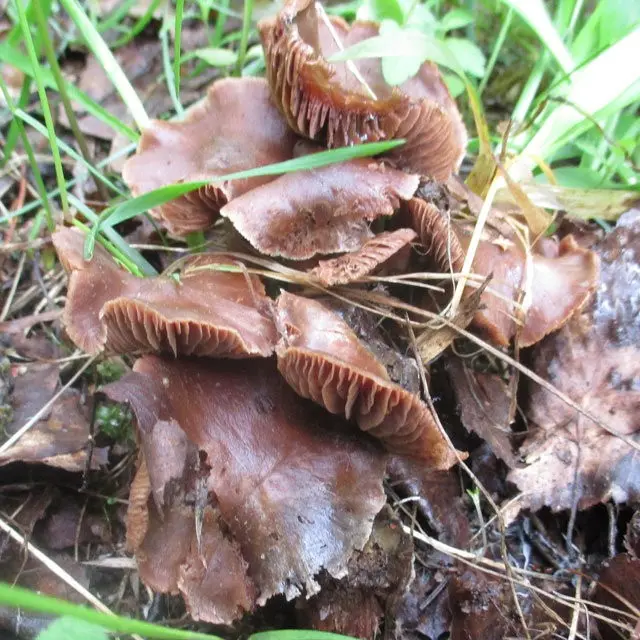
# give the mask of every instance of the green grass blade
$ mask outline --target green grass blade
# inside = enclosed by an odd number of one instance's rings
[[[112,13],[105,18],[98,24],[97,28],[100,33],[103,33],[118,26],[128,15],[131,8],[136,4],[138,0],[125,0],[121,3],[112,11]]]
[[[490,57],[487,63],[485,73],[478,90],[478,95],[481,96],[485,89],[506,39],[507,34],[511,25],[514,13],[514,9],[510,6],[501,26],[501,28],[495,43]]]
[[[98,60],[129,110],[139,129],[144,129],[148,124],[149,118],[140,99],[110,50],[93,24],[76,0],[60,0],[62,4],[78,28],[90,49]]]
[[[22,121],[15,116],[12,122],[18,135],[21,139],[31,167],[38,192],[45,211],[46,220],[53,220],[53,213],[50,202],[39,167],[32,146],[24,128]],[[1,73],[0,74],[0,90],[10,111],[15,115],[16,109]],[[46,133],[46,128],[43,128]]]
[[[21,135],[19,131],[19,126],[20,122],[13,119],[9,127],[6,138],[3,151],[4,153],[0,168],[5,166],[14,150],[18,140]],[[31,89],[31,78],[25,75],[23,81],[17,105],[20,108],[25,108],[29,100]],[[14,107],[9,107],[12,112]],[[10,104],[5,100],[8,106]]]
[[[138,634],[154,640],[221,640],[215,636],[178,629],[163,627],[154,624],[114,615],[99,612],[89,608],[51,597],[37,594],[26,589],[0,582],[0,602],[6,605],[25,609],[55,616],[68,616],[94,624],[110,631],[125,634]]]
[[[585,114],[596,115],[623,96],[630,102],[640,98],[639,90],[629,91],[640,83],[640,66],[630,65],[629,61],[637,58],[637,53],[640,49],[640,27],[629,34],[573,73],[571,77],[571,84],[564,83],[556,92],[564,102],[551,110],[534,136],[522,151],[522,155],[536,156],[545,158],[565,141],[565,137],[578,125],[585,121]]]
[[[248,45],[249,35],[252,21],[254,0],[244,0],[243,11],[243,20],[240,43],[238,50],[238,58],[236,66],[236,75],[241,76]]]
[[[257,633],[250,636],[249,640],[352,640],[352,637],[332,633],[308,630],[280,630],[278,631],[270,631]]]
[[[174,69],[171,64],[168,37],[169,31],[168,26],[167,13],[164,22],[159,34],[161,45],[162,56],[165,78],[169,94],[173,104],[175,112],[179,118],[184,117],[184,109],[180,101],[174,74]]]
[[[114,42],[111,46],[111,48],[118,48],[130,42],[146,28],[153,18],[156,11],[162,0],[152,0],[144,14],[139,18],[131,28],[126,31],[125,35]]]
[[[69,96],[89,113],[108,125],[115,131],[121,133],[132,141],[137,141],[139,137],[137,133],[123,123],[90,98],[83,92],[67,82],[65,86]],[[30,77],[35,77],[29,59],[6,42],[0,42],[0,61],[15,67]],[[40,74],[46,86],[52,89],[56,89],[56,83],[51,73],[47,69],[41,68]]]
[[[550,17],[543,0],[503,0],[507,5],[511,7],[529,24],[557,62],[565,74],[569,74],[576,66],[572,56],[570,52],[565,45]]]
[[[49,135],[51,149],[53,157],[57,183],[59,188],[62,207],[64,213],[68,212],[68,204],[64,173],[59,149],[55,141],[55,128],[51,111],[49,104],[44,81],[41,74],[38,57],[31,34],[30,27],[22,0],[16,0],[15,2],[26,48],[30,59],[41,103],[41,107]],[[55,226],[53,218],[49,215],[46,222],[51,232]]]
[[[131,272],[141,276],[152,276],[158,274],[154,268],[137,250],[130,246],[114,228],[105,226],[102,230],[105,237],[108,241],[110,246],[105,245],[109,251],[119,259]],[[99,223],[99,216],[94,212],[84,203],[70,193],[69,198],[74,207],[88,220],[95,225]],[[84,230],[88,233],[91,231],[83,225]],[[116,248],[117,254],[111,248]],[[103,238],[98,238],[101,243]]]
[[[184,0],[176,0],[174,35],[174,52],[173,69],[175,93],[177,103],[180,104],[181,61],[181,43],[182,25],[184,9]]]
[[[314,169],[357,158],[373,156],[390,150],[404,144],[404,140],[394,140],[392,141],[369,143],[324,151],[261,167],[225,175],[213,180],[168,185],[142,195],[107,210],[101,214],[99,221],[93,228],[85,243],[84,253],[87,260],[91,259],[97,235],[105,223],[113,226],[130,219],[153,208],[158,207],[187,193],[212,183],[289,173]]]
[[[114,192],[124,197],[126,194],[114,183],[105,176],[81,155],[63,141],[56,136],[55,141],[59,148],[65,153],[84,166],[91,174],[95,178],[110,188]],[[39,122],[21,109],[14,109],[15,116],[30,126],[48,139],[49,135],[48,130]]]

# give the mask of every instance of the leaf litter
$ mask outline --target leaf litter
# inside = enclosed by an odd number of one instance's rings
[[[4,239],[37,248],[32,273],[5,259],[2,265],[3,314],[0,414],[6,435],[22,434],[0,454],[1,513],[89,587],[112,595],[124,613],[184,621],[234,637],[275,626],[310,628],[365,638],[527,638],[553,631],[566,637],[587,637],[592,616],[603,639],[637,627],[637,514],[623,537],[617,534],[639,502],[638,433],[638,213],[627,213],[600,239],[589,226],[563,222],[540,238],[551,217],[540,206],[594,215],[583,194],[510,183],[490,209],[470,274],[461,274],[471,233],[484,203],[456,175],[467,138],[460,115],[435,65],[425,62],[416,77],[396,89],[386,85],[380,60],[329,62],[341,39],[348,45],[377,33],[377,26],[329,17],[315,3],[290,1],[279,14],[259,23],[268,79],[221,79],[205,88],[215,73],[196,74],[179,96],[190,108],[182,121],[153,120],[121,173],[133,194],[296,158],[315,151],[384,138],[405,138],[405,146],[381,156],[317,169],[206,186],[150,211],[154,221],[141,235],[146,257],[165,270],[154,278],[138,278],[122,268],[119,254],[98,245],[90,262],[83,259],[84,232],[60,225],[52,237],[62,269],[41,275],[45,250],[17,226]],[[163,82],[159,42],[145,36],[117,49],[117,58],[155,118],[173,106]],[[78,83],[93,99],[123,120],[128,117],[96,59],[87,55]],[[80,128],[100,145],[121,143],[92,116],[82,116]],[[3,551],[0,558],[6,580],[42,569],[33,557],[22,567]],[[603,218],[612,219],[634,202],[626,192],[601,206]],[[584,416],[526,374],[541,376],[588,414]],[[58,585],[18,580],[40,591],[78,598]],[[455,313],[450,313],[451,296],[462,277],[466,284]],[[184,50],[202,47],[202,34],[186,32]],[[99,357],[84,373],[77,361],[88,353]],[[24,620],[37,633],[49,621]],[[595,523],[607,504],[608,528]],[[195,231],[206,251],[193,251]],[[132,239],[130,222],[117,228]],[[588,592],[582,576],[599,583]],[[15,618],[0,618],[15,633]]]

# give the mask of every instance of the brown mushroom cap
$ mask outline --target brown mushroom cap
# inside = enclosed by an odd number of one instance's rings
[[[410,198],[418,186],[419,178],[366,159],[357,159],[312,170],[284,175],[235,199],[221,209],[221,214],[230,219],[236,229],[261,253],[296,260],[306,259],[317,255],[357,250],[372,235],[367,223],[382,215],[391,215],[403,200]]]
[[[53,241],[61,261],[70,274],[64,321],[68,335],[77,346],[90,353],[105,351],[114,353],[155,352],[236,358],[271,355],[276,341],[276,331],[267,308],[267,300],[262,283],[257,276],[214,269],[216,265],[238,265],[232,259],[219,256],[197,256],[186,262],[178,279],[166,276],[139,279],[119,268],[104,249],[97,245],[92,261],[83,261],[84,234],[76,229],[64,228],[53,233]]]
[[[525,347],[534,344],[566,323],[572,315],[584,305],[598,284],[599,260],[595,253],[578,245],[572,236],[567,236],[558,244],[545,240],[534,247],[531,256],[532,274],[530,291],[531,303],[526,313],[525,322],[519,333],[519,345]],[[526,286],[526,271],[527,257],[521,244],[516,238],[491,237],[480,242],[474,258],[473,271],[483,275],[494,274],[488,286],[503,297],[497,297],[489,290],[484,292],[481,299],[486,308],[477,313],[474,319],[475,325],[483,329],[494,343],[506,346],[517,333],[516,308],[509,300],[518,301],[521,296],[521,288]],[[463,232],[458,235],[463,246],[468,244],[470,236]]]
[[[467,139],[465,127],[455,104],[435,65],[428,62],[422,65],[417,75],[396,89],[385,83],[380,59],[353,61],[360,73],[375,94],[375,100],[344,63],[330,63],[326,60],[339,49],[326,25],[318,16],[315,2],[311,0],[288,0],[278,16],[259,22],[259,29],[265,52],[267,76],[275,100],[291,127],[304,136],[323,141],[329,148],[380,140],[405,138],[407,142],[397,153],[389,154],[398,165],[443,181],[459,166],[465,151]],[[378,25],[368,22],[357,22],[349,27],[343,20],[331,17],[331,24],[345,48],[378,34]]]
[[[390,450],[420,458],[434,468],[447,469],[458,461],[440,432],[428,407],[416,396],[391,382],[385,368],[359,340],[347,324],[337,315],[317,301],[282,292],[277,300],[277,320],[283,338],[276,348],[279,370],[292,388],[301,396],[312,399],[332,413],[355,419],[361,429],[380,439]]]
[[[264,79],[253,78],[229,79],[218,80],[210,88],[204,101],[191,108],[183,121],[173,122],[154,120],[142,135],[136,155],[129,159],[123,168],[123,178],[136,196],[173,183],[210,180],[228,174],[286,160],[292,157],[295,137],[270,99],[268,85]],[[157,216],[172,234],[181,235],[208,228],[217,218],[221,207],[231,199],[269,181],[272,177],[259,177],[209,185],[170,202],[155,210]]]
[[[434,204],[419,198],[413,198],[403,205],[400,219],[402,223],[408,225],[417,232],[420,242],[424,247],[429,258],[441,269],[446,273],[451,272],[461,272],[465,257],[465,252],[460,244],[455,227],[442,211]]]
[[[328,287],[348,284],[370,274],[400,251],[408,246],[417,237],[415,232],[411,229],[399,229],[395,231],[381,233],[365,243],[359,250],[332,259],[320,261],[310,272],[311,277],[323,286]]]

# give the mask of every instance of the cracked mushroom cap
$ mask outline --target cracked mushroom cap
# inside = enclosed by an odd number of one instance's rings
[[[375,98],[347,67],[346,63],[330,63],[326,60],[340,49],[325,21],[321,19],[314,0],[288,0],[281,13],[258,24],[265,53],[267,76],[274,99],[292,128],[304,136],[320,141],[331,148],[366,142],[404,138],[407,142],[399,151],[388,155],[401,167],[444,181],[458,168],[466,149],[467,137],[465,127],[455,104],[435,65],[429,62],[423,64],[415,76],[395,89],[384,81],[380,58],[353,61]],[[345,48],[378,34],[378,25],[370,22],[355,22],[351,27],[341,19],[330,17],[330,24]]]
[[[458,460],[440,432],[428,407],[416,396],[391,381],[385,368],[362,343],[348,325],[336,314],[317,301],[282,292],[276,303],[277,321],[282,337],[276,349],[278,368],[288,383],[298,394],[323,406],[331,413],[344,415],[349,419],[354,419],[362,430],[381,440],[389,450],[419,458],[434,468],[445,469],[455,464]]]
[[[399,229],[395,231],[381,233],[365,243],[361,248],[354,252],[345,254],[336,258],[321,261],[308,273],[312,278],[324,287],[330,287],[348,284],[354,282],[391,262],[394,257],[404,250],[410,248],[410,243],[414,241],[417,236],[413,229]]]
[[[268,309],[268,301],[262,283],[256,276],[220,270],[220,266],[238,265],[237,261],[221,256],[198,256],[186,261],[178,278],[162,276],[139,278],[119,268],[103,248],[97,246],[92,260],[87,262],[83,258],[84,234],[77,229],[63,228],[53,233],[53,242],[61,262],[70,275],[63,319],[68,335],[77,346],[91,354],[104,350],[110,353],[163,352],[174,354],[239,358],[272,355],[276,340],[276,331]]]
[[[480,242],[474,258],[473,271],[485,276],[494,275],[481,298],[484,308],[475,315],[473,324],[483,330],[492,342],[506,347],[517,334],[520,347],[529,347],[561,327],[578,311],[582,308],[598,285],[599,275],[599,260],[597,254],[579,246],[571,235],[565,237],[557,244],[550,240],[543,239],[532,249],[529,261],[522,245],[517,238],[492,234]],[[516,302],[521,301],[523,288],[528,295],[528,301],[523,327],[518,331]],[[471,235],[462,230],[459,236],[462,244],[466,249]],[[531,265],[531,274],[527,273],[527,263]],[[500,296],[493,295],[492,291],[497,292]]]
[[[296,138],[270,98],[268,85],[264,79],[251,78],[217,80],[209,89],[205,100],[190,108],[184,121],[170,122],[155,120],[143,131],[137,152],[124,166],[123,177],[135,196],[175,183],[210,180],[227,174],[291,159]],[[258,177],[208,185],[178,198],[154,210],[156,216],[171,233],[181,236],[210,227],[217,218],[221,207],[233,198],[269,181],[272,177]]]
[[[379,217],[392,215],[402,201],[410,198],[418,187],[419,178],[368,159],[357,159],[312,170],[286,174],[233,200],[222,208],[221,215],[228,218],[239,233],[263,254],[296,260],[308,259],[315,255],[354,251],[372,236],[368,223]]]

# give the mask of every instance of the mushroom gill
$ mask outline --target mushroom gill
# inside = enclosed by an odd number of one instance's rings
[[[354,252],[345,254],[336,258],[321,261],[310,272],[310,276],[322,286],[329,287],[348,284],[370,274],[375,270],[389,262],[398,253],[409,246],[412,241],[417,237],[415,232],[411,229],[399,229],[395,231],[381,233],[365,243],[361,248]]]
[[[68,335],[77,346],[89,353],[165,352],[175,354],[238,358],[271,355],[276,341],[276,331],[268,310],[268,301],[262,283],[257,277],[227,270],[230,264],[238,267],[238,263],[225,256],[204,255],[192,257],[183,264],[179,275],[138,278],[119,268],[104,249],[97,246],[92,261],[86,262],[83,258],[84,234],[77,229],[63,228],[53,233],[53,242],[62,263],[70,274],[67,297],[63,318]]]
[[[228,218],[239,233],[263,254],[296,260],[308,259],[315,255],[354,251],[372,236],[368,223],[379,217],[392,215],[403,200],[409,199],[418,187],[419,177],[405,173],[368,159],[357,159],[308,171],[286,174],[233,200],[222,208],[221,215]]]
[[[323,406],[331,413],[342,414],[356,422],[362,430],[381,440],[389,450],[419,458],[434,468],[447,469],[457,462],[456,456],[440,432],[428,407],[416,396],[391,381],[385,368],[362,343],[348,325],[336,314],[316,301],[282,291],[276,303],[277,322],[282,338],[276,348],[278,368],[288,383],[298,394]]]
[[[254,78],[228,79],[213,82],[204,100],[188,110],[186,118],[182,121],[170,122],[155,120],[143,132],[136,155],[129,159],[123,168],[123,178],[136,196],[173,183],[213,180],[223,175],[291,159],[296,138],[270,99],[268,85],[264,79]],[[180,197],[156,209],[154,213],[171,233],[182,236],[194,231],[204,230],[214,223],[222,206],[233,198],[269,181],[272,177],[257,177],[208,185]]]
[[[340,49],[332,33],[332,29],[345,48],[378,34],[378,25],[370,22],[356,22],[350,26],[339,18],[329,17],[331,28],[320,18],[317,3],[312,0],[288,0],[280,14],[259,23],[259,29],[265,52],[267,76],[274,99],[292,128],[304,136],[321,141],[330,148],[373,141],[404,138],[407,142],[399,151],[388,155],[398,166],[445,181],[458,167],[465,152],[467,139],[466,130],[456,106],[435,65],[429,62],[423,64],[414,78],[394,89],[384,81],[380,59],[353,61],[367,86],[352,74],[345,63],[329,63],[328,58]]]

